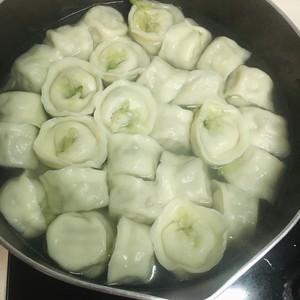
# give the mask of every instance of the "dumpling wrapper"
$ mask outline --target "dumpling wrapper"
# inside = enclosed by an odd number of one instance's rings
[[[185,18],[182,22],[175,24],[167,31],[163,40],[161,48],[158,55],[169,63],[169,64],[178,69],[191,70],[195,69],[196,65],[199,60],[201,54],[205,48],[210,42],[212,38],[210,32],[206,29],[200,26],[195,22],[191,19]]]
[[[250,57],[251,53],[247,50],[238,45],[235,41],[227,37],[223,36],[219,36],[214,39],[205,49],[201,55],[199,61],[197,65],[197,69],[214,70],[225,78],[238,66],[242,64]]]
[[[71,116],[65,117],[53,118],[47,121],[42,125],[39,133],[34,143],[33,148],[40,160],[47,166],[57,169],[69,166],[87,167],[100,168],[106,159],[107,155],[107,137],[104,128],[97,124],[93,118],[89,116]]]
[[[109,201],[107,181],[107,171],[88,168],[82,168],[70,166],[59,170],[49,170],[42,174],[39,178],[43,185],[47,194],[47,202],[49,207],[54,213],[58,214],[66,212],[87,211],[107,206]]]
[[[176,199],[167,204],[160,215],[153,224],[151,228],[151,237],[154,244],[154,248],[155,254],[160,264],[168,270],[180,275],[187,273],[200,273],[207,272],[220,262],[226,249],[228,236],[227,223],[223,215],[213,209],[200,206],[190,201],[184,200]]]
[[[81,273],[88,277],[92,278],[98,276],[106,269],[108,261],[112,251],[113,242],[115,234],[112,226],[104,214],[94,211],[77,213],[75,212],[65,213],[60,215],[50,223],[46,232],[47,250],[50,257],[64,270],[71,272]]]
[[[150,235],[150,227],[146,225],[137,223],[122,216],[117,226],[117,236],[115,246],[108,265],[108,284],[124,284],[140,282],[144,283],[149,282],[153,275],[154,267],[154,253],[153,246]]]
[[[23,173],[17,177],[10,179],[2,188],[0,194],[0,211],[11,226],[25,238],[33,238],[39,236],[47,230],[47,221],[43,213],[43,210],[46,205],[46,194],[42,185],[38,180],[28,177],[26,173]]]
[[[257,223],[258,215],[259,203],[259,199],[231,184],[214,180],[212,181],[213,199],[213,208],[217,210],[224,215],[226,219],[229,226],[228,233],[229,231],[229,238],[233,240],[242,240],[250,236],[255,232]]]
[[[227,101],[231,104],[237,106],[245,106],[254,105],[274,112],[274,105],[272,96],[273,88],[273,82],[270,76],[263,71],[257,68],[249,67],[244,65],[240,65],[235,69],[231,72],[226,81],[224,89],[224,95]]]
[[[176,155],[170,152],[164,151],[160,159],[160,163],[157,170],[156,177],[156,181],[158,185],[158,191],[162,198],[167,202],[173,199],[186,199],[194,202],[199,205],[203,205],[208,207],[212,207],[212,199],[210,182],[206,166],[199,157]]]
[[[33,125],[29,124],[19,124],[3,122],[0,122],[0,165],[8,167],[22,168],[31,169],[35,169],[38,167],[39,163],[38,159],[33,149],[33,145],[38,135],[38,128]]]
[[[0,109],[1,121],[11,123],[26,124],[30,124],[39,127],[48,119],[41,102],[41,96],[35,93],[22,91],[13,91],[0,94]]]

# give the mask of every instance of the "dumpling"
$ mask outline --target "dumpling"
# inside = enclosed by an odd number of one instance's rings
[[[41,161],[49,167],[57,169],[69,166],[87,167],[100,168],[106,159],[107,155],[107,137],[104,129],[94,121],[93,117],[87,116],[82,116],[72,117],[67,117],[53,118],[45,122],[42,126],[33,146],[34,150]]]
[[[266,110],[256,107],[241,107],[240,109],[244,117],[247,121],[250,129],[250,143],[255,146],[260,148],[278,157],[283,158],[289,156],[291,151],[290,147],[287,122],[282,116],[278,115]]]
[[[98,276],[106,269],[108,261],[112,251],[113,243],[115,234],[112,226],[106,216],[100,212],[92,211],[79,213],[73,212],[61,214],[50,223],[46,232],[47,250],[50,257],[63,269],[67,271],[79,273],[92,278]]]
[[[170,152],[164,151],[160,159],[160,163],[157,170],[156,176],[156,180],[158,187],[158,191],[161,197],[167,202],[173,199],[186,199],[194,202],[199,205],[203,205],[208,207],[212,207],[212,199],[210,182],[207,168],[200,158],[191,156],[176,155]]]
[[[199,60],[201,54],[205,48],[210,42],[212,38],[210,32],[204,28],[200,26],[195,22],[192,19],[186,18],[181,22],[173,25],[167,32],[163,40],[161,48],[158,55],[165,60],[174,67],[179,69],[190,70],[195,69],[196,65]]]
[[[207,101],[201,106],[195,114],[191,128],[191,143],[194,154],[202,158],[209,164],[213,166],[217,166],[230,163],[231,162],[242,155],[249,146],[249,130],[248,125],[240,111],[235,107],[228,104],[215,101]]]
[[[228,228],[229,238],[235,240],[239,239],[241,240],[249,236],[255,232],[258,218],[259,199],[231,184],[214,180],[212,181],[213,199],[213,208],[214,208],[224,215],[226,219],[229,226]]]
[[[159,106],[159,110],[157,116],[153,129],[150,134],[156,141],[158,141],[163,148],[178,154],[187,154],[191,153],[190,138],[190,130],[193,118],[193,113],[174,104],[163,104]]]
[[[109,211],[112,216],[120,218],[120,217],[124,216],[138,222],[146,224],[151,224],[158,216],[169,199],[164,199],[159,196],[156,182],[143,179],[128,175],[121,174],[117,175],[110,176],[109,183],[110,192]]]
[[[0,94],[0,109],[1,121],[10,123],[29,124],[39,127],[47,120],[47,116],[43,108],[41,101],[41,96],[35,93],[22,91],[13,91],[11,92],[7,92]]]
[[[93,40],[88,28],[84,23],[81,22],[73,25],[67,25],[61,26],[55,29],[51,29],[47,30],[46,35],[44,42],[52,46],[60,51],[65,56],[73,56],[77,57],[81,59],[87,60],[94,49]]]
[[[186,200],[175,199],[165,206],[162,212],[153,224],[151,228],[151,237],[154,244],[154,248],[155,254],[160,264],[168,270],[179,274],[186,273],[202,273],[208,271],[218,264],[222,258],[226,248],[228,236],[227,223],[222,214],[215,210],[198,205],[190,201]]]
[[[109,174],[126,174],[150,180],[154,179],[160,155],[162,150],[159,144],[152,138],[148,136],[139,134],[132,135],[132,134],[119,133],[113,135],[109,138],[108,149],[108,162],[107,166]]]
[[[263,71],[257,68],[249,67],[244,65],[240,65],[229,75],[226,81],[224,92],[227,101],[231,104],[237,106],[244,106],[253,105],[267,109],[273,111],[274,109],[274,105],[272,96],[273,88],[273,82],[269,75]]]
[[[252,146],[251,145],[243,155],[231,163],[223,166],[219,170],[219,174],[223,175],[226,180],[230,183],[249,193],[254,196],[268,201],[272,204],[275,200],[280,184],[279,183],[285,169],[285,164],[277,158],[264,150]]]
[[[129,32],[133,39],[143,46],[151,55],[155,55],[158,53],[166,33],[171,26],[182,21],[184,17],[181,11],[175,6],[171,4],[166,4],[154,1],[143,0],[139,1],[134,1],[134,4],[131,8],[128,16]]]
[[[121,13],[117,10],[112,7],[108,6],[100,5],[96,5],[88,10],[84,15],[81,20],[83,22],[88,26],[89,30],[94,41],[94,44],[98,44],[108,39],[113,39],[117,37],[124,36],[127,34],[128,28]]]
[[[82,115],[92,114],[95,108],[93,97],[97,92],[102,91],[102,74],[95,66],[84,60],[72,57],[62,59],[51,66],[48,73],[45,81],[42,87],[42,95],[41,100],[45,109],[50,115],[55,116]]]
[[[139,77],[136,82],[147,87],[151,92],[154,96],[157,101],[161,103],[168,103],[172,101],[176,96],[185,82],[188,75],[187,71],[177,69],[173,67],[156,55],[151,61],[151,63]]]
[[[120,219],[117,227],[118,231],[114,250],[108,265],[108,284],[123,284],[140,282],[144,283],[149,282],[153,275],[154,267],[154,254],[153,245],[150,236],[150,227],[146,225],[137,223],[124,217]]]
[[[33,145],[35,140],[38,135],[38,128],[30,124],[19,124],[3,122],[0,122],[0,165],[8,167],[35,169],[39,166],[39,162],[35,153],[33,149]]]
[[[43,210],[46,205],[46,194],[42,185],[38,180],[28,177],[25,172],[17,177],[10,179],[2,188],[0,195],[0,211],[11,226],[25,238],[33,238],[38,236],[45,232],[47,227],[47,222],[45,217],[43,214]]]
[[[109,198],[108,194],[107,177],[107,171],[88,168],[82,168],[70,166],[59,170],[49,170],[42,174],[39,178],[43,185],[47,194],[47,202],[49,207],[54,213],[58,214],[66,212],[87,211],[107,206]]]
[[[135,80],[138,76],[150,63],[150,59],[148,55],[144,49],[138,44],[132,40],[128,37],[121,37],[110,40],[107,40],[100,43],[91,55],[89,60],[91,64],[95,65],[96,67],[100,69],[103,74],[103,79],[106,84],[109,84],[116,80],[121,79]]]
[[[96,108],[94,114],[94,118],[99,124],[103,124],[109,133],[117,133],[119,132],[135,134],[144,134],[146,135],[150,133],[154,125],[157,109],[157,103],[148,88],[137,83],[126,80],[118,80],[113,83],[104,89],[104,91],[96,94],[94,99]]]
[[[214,39],[206,48],[201,55],[199,61],[197,65],[197,69],[213,70],[219,73],[225,78],[238,66],[242,64],[250,57],[251,53],[247,50],[238,45],[235,41],[227,37],[223,36],[219,36]]]
[[[12,83],[10,83],[13,87],[13,89],[18,90],[27,91],[37,93],[41,93],[41,87],[45,80],[49,68],[52,63],[62,58],[63,54],[57,49],[45,44],[34,44],[28,51],[24,53],[15,60],[12,67],[11,72],[11,79]]]
[[[223,98],[223,92],[224,80],[222,76],[216,72],[211,70],[195,70],[189,72],[186,80],[183,85],[180,89],[172,103],[187,108],[192,108],[199,107],[205,102],[209,100],[215,100],[225,102]]]

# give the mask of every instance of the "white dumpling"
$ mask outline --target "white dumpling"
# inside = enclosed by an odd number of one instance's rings
[[[177,198],[190,200],[200,205],[203,205],[208,207],[212,206],[212,200],[210,182],[206,166],[199,157],[190,156],[176,155],[170,152],[164,151],[161,156],[159,165],[157,169],[156,177],[156,181],[158,185],[158,190],[161,196],[166,202],[172,199],[176,199]]]
[[[98,44],[108,39],[112,39],[118,37],[127,35],[128,28],[121,13],[117,10],[112,7],[108,6],[101,5],[97,5],[89,9],[81,19],[88,27],[95,44]]]
[[[90,63],[79,58],[71,57],[61,59],[61,60],[51,65],[45,81],[42,87],[42,93],[41,100],[45,109],[50,115],[55,116],[82,115],[92,114],[95,108],[93,97],[97,92],[102,91],[102,73],[94,66]]]
[[[193,113],[174,104],[163,104],[160,105],[156,120],[153,129],[150,134],[154,139],[158,141],[163,148],[178,154],[187,154],[191,153],[190,140],[190,130],[193,118]]]
[[[154,244],[154,248],[155,254],[160,264],[168,270],[179,274],[184,273],[202,273],[208,271],[218,264],[222,258],[226,248],[228,235],[227,228],[227,223],[222,214],[215,210],[201,206],[187,200],[180,200],[176,199],[167,204],[160,215],[153,224],[151,230],[151,237]]]
[[[61,26],[55,29],[51,29],[47,30],[44,42],[52,46],[60,51],[65,56],[74,56],[82,59],[87,60],[94,49],[94,43],[88,27],[83,23],[82,22],[72,25],[67,25]]]
[[[248,125],[240,111],[235,107],[228,104],[215,101],[207,101],[201,106],[195,114],[191,129],[191,143],[193,151],[196,155],[203,158],[209,165],[217,166],[230,163],[231,162],[242,155],[249,146],[249,130]]]
[[[122,79],[135,80],[138,75],[150,64],[150,59],[146,51],[138,44],[132,40],[128,37],[120,37],[111,40],[107,40],[100,43],[91,55],[89,61],[98,68],[100,69],[103,74],[103,79],[107,85],[117,80]]]
[[[30,124],[19,124],[3,122],[0,122],[0,165],[8,167],[22,168],[33,169],[37,168],[39,163],[36,155],[33,149],[33,145],[36,138],[38,134],[38,128]]]
[[[87,211],[107,206],[109,198],[108,195],[107,176],[107,172],[103,170],[98,170],[90,168],[82,168],[70,166],[59,170],[49,170],[42,174],[39,178],[43,185],[47,194],[47,202],[49,207],[54,213],[58,214],[66,212]]]
[[[210,32],[204,28],[200,26],[191,19],[185,18],[182,22],[173,25],[167,32],[163,40],[161,48],[159,52],[159,56],[165,60],[174,67],[181,69],[188,70],[195,69],[196,65],[199,60],[200,56],[204,49],[210,42],[212,38]]]
[[[24,53],[15,60],[12,67],[11,72],[11,81],[14,82],[10,84],[17,90],[22,90],[37,93],[41,93],[41,87],[45,80],[49,67],[53,62],[57,61],[63,57],[63,54],[58,50],[48,45],[42,44],[34,44],[28,51]]]
[[[2,122],[6,122],[24,124],[30,124],[39,127],[47,120],[47,116],[43,108],[41,101],[41,96],[35,93],[22,91],[13,91],[0,94],[0,113]]]
[[[33,238],[38,236],[45,232],[47,227],[47,223],[44,215],[43,214],[43,209],[46,204],[46,194],[41,183],[37,180],[31,178],[26,175],[26,173],[23,173],[17,177],[10,179],[2,188],[0,195],[0,211],[11,226],[25,238]]]
[[[139,134],[131,135],[133,134],[118,133],[110,136],[108,146],[108,172],[111,174],[126,174],[151,180],[155,179],[155,174],[159,159],[162,150],[159,144],[152,138],[148,136]]]
[[[223,214],[227,221],[228,225],[229,238],[234,239],[232,240],[243,239],[249,236],[255,232],[258,218],[259,199],[231,184],[214,180],[212,181],[213,199],[213,207]]]
[[[81,273],[88,277],[96,277],[106,269],[109,258],[111,254],[114,238],[114,231],[111,225],[107,219],[102,213],[93,211],[77,213],[75,212],[65,213],[60,215],[50,223],[46,232],[47,250],[50,257],[64,270],[71,272]]]
[[[197,69],[213,70],[219,73],[225,78],[238,66],[242,64],[250,57],[251,53],[247,50],[238,45],[235,41],[229,38],[224,36],[220,36],[215,38],[206,48],[201,55],[199,61],[197,65]]]
[[[273,88],[273,82],[269,75],[263,71],[257,68],[240,65],[235,69],[231,72],[226,81],[224,89],[224,94],[227,101],[233,105],[238,106],[244,106],[253,105],[267,109],[273,111],[274,109],[274,105],[272,96]]]
[[[128,16],[129,30],[130,35],[140,44],[152,55],[156,55],[160,49],[161,45],[166,33],[171,26],[182,21],[184,17],[180,9],[173,5],[169,4],[161,3],[154,1],[140,0],[142,1],[135,1],[135,4],[131,8]]]
[[[215,100],[225,102],[223,98],[223,92],[224,80],[222,76],[216,72],[211,70],[195,70],[190,72],[189,72],[186,80],[181,88],[172,102],[172,104],[176,104],[183,107],[192,108],[198,107],[208,100]]]
[[[96,108],[94,114],[94,118],[99,124],[103,124],[106,129],[111,133],[117,133],[119,132],[136,134],[138,133],[146,135],[150,133],[154,125],[157,109],[157,103],[148,88],[137,83],[126,80],[119,80],[114,82],[103,90],[105,91],[96,94],[94,99]]]
[[[154,253],[152,241],[150,235],[150,227],[146,225],[137,223],[122,216],[117,226],[117,235],[114,249],[108,265],[108,275],[107,279],[109,284],[124,284],[140,282],[144,283],[149,282],[153,275],[154,265]]]
[[[151,63],[139,77],[136,82],[147,87],[151,92],[154,96],[157,101],[163,103],[168,103],[174,99],[186,80],[188,72],[183,70],[176,69],[159,57],[155,56],[151,61]]]
[[[247,121],[250,129],[250,143],[255,146],[260,148],[278,157],[284,158],[288,156],[291,152],[289,140],[288,127],[287,122],[282,116],[278,115],[266,110],[256,107],[241,107],[240,109],[244,117]]]
[[[219,169],[219,173],[230,183],[249,193],[254,196],[268,201],[273,203],[277,194],[279,186],[279,182],[285,169],[285,164],[277,158],[264,150],[252,146],[251,145],[243,155],[231,163],[224,166]]]
[[[151,224],[157,218],[168,199],[164,199],[159,196],[157,188],[157,184],[153,181],[145,180],[133,176],[121,174],[117,175],[111,176],[109,180],[110,195],[109,206],[109,211],[111,215],[119,218],[124,216],[140,223]]]
[[[53,118],[45,122],[41,127],[39,134],[34,143],[34,150],[41,161],[48,166],[56,169],[68,166],[74,166],[100,168],[106,159],[107,155],[107,137],[105,131],[100,125],[96,123],[92,117],[88,116],[82,116],[72,117],[67,117]]]

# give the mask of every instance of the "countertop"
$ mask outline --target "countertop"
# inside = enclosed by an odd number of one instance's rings
[[[280,9],[284,15],[285,14],[300,30],[300,0],[272,0]],[[6,296],[6,283],[7,273],[8,257],[8,253],[0,244],[0,300],[5,300]],[[0,4],[2,1],[0,0]]]

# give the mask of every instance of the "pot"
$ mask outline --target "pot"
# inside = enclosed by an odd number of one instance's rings
[[[292,150],[292,154],[287,160],[287,170],[284,177],[280,183],[281,187],[276,204],[272,207],[262,203],[260,210],[257,234],[250,242],[236,246],[228,251],[219,265],[208,273],[186,281],[179,281],[167,276],[154,285],[115,287],[108,286],[103,283],[76,276],[63,271],[55,266],[47,256],[43,255],[39,244],[22,239],[7,223],[0,214],[0,241],[11,253],[38,270],[60,280],[86,288],[111,294],[120,295],[137,299],[153,299],[157,298],[174,299],[203,299],[217,295],[250,268],[287,234],[300,218],[300,136],[297,131],[300,126],[300,119],[298,115],[300,111],[300,43],[299,32],[280,15],[268,1],[264,0],[243,1],[239,0],[192,0],[188,1],[180,0],[164,1],[181,7],[185,15],[196,20],[213,33],[227,35],[252,52],[254,57],[249,63],[258,66],[267,72],[272,78],[277,88],[276,106],[279,111],[288,120]],[[77,21],[87,8],[95,4],[106,4],[106,1],[86,0],[55,0],[51,1],[43,0],[5,0],[0,7],[0,38],[1,42],[0,55],[0,78],[4,82],[12,64],[16,57],[29,49],[34,42],[42,42],[46,29]],[[128,1],[112,1],[108,4],[122,11],[126,17],[131,6]],[[0,168],[0,185],[16,173],[14,169]]]

